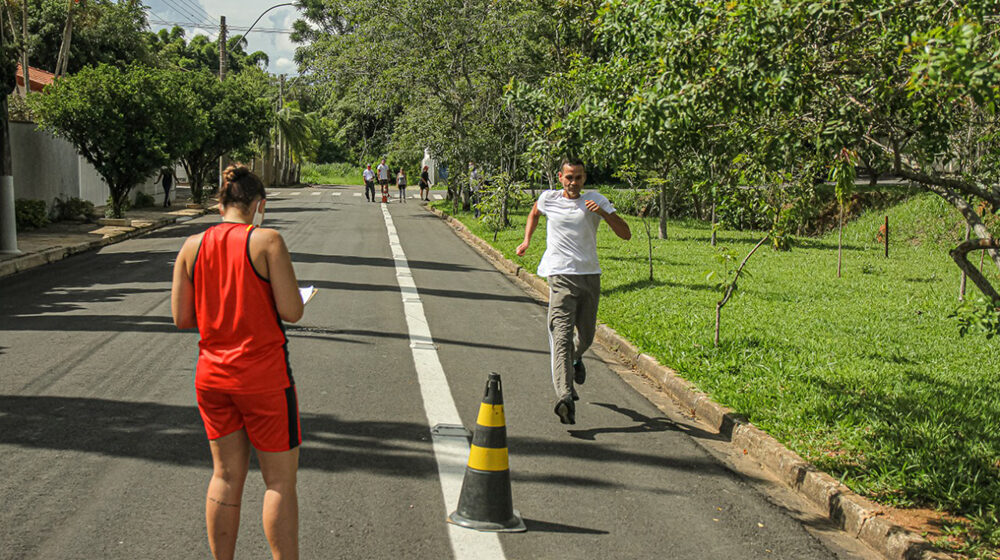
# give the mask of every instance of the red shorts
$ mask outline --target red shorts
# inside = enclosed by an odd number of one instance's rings
[[[300,423],[295,387],[291,386],[285,389],[265,393],[245,394],[236,394],[200,389],[196,389],[198,407],[204,423],[208,439],[213,440],[245,428],[249,439],[255,449],[265,452],[280,452],[287,451],[301,444]]]

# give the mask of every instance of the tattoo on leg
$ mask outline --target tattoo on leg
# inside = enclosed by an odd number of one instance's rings
[[[212,497],[208,497],[208,500],[221,506],[230,507],[240,507],[239,503],[234,504],[228,503],[226,503]]]

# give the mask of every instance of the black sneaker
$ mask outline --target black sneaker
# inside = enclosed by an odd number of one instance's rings
[[[577,391],[574,386],[571,389],[571,396],[573,401],[577,401],[581,399],[580,398]]]
[[[576,384],[584,384],[586,379],[586,369],[582,359],[573,363],[574,371],[574,380]]]
[[[559,419],[562,424],[575,424],[575,404],[571,398],[565,398],[558,401],[554,410]]]

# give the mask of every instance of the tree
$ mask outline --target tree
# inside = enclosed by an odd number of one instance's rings
[[[266,135],[271,117],[269,99],[257,97],[246,82],[231,79],[224,83],[220,82],[217,77],[204,71],[174,72],[168,71],[170,75],[169,83],[184,111],[175,115],[172,125],[186,141],[182,150],[171,155],[180,159],[189,178],[193,201],[202,202],[204,195],[203,187],[206,179],[217,166],[220,157],[245,147],[256,139]]]
[[[89,0],[75,4],[73,8],[72,38],[70,42],[66,70],[70,75],[85,67],[104,63],[121,66],[136,62],[151,63],[151,56],[142,32],[148,27],[145,8],[139,0]],[[28,0],[30,12],[28,26],[30,39],[28,47],[31,53],[32,65],[54,72],[63,41],[67,15],[67,0]]]
[[[68,139],[94,167],[108,185],[111,193],[111,212],[114,217],[123,217],[129,192],[162,166],[169,164],[173,156],[183,152],[190,141],[178,125],[177,115],[185,115],[185,107],[174,93],[167,75],[163,72],[140,65],[131,65],[123,68],[103,64],[86,68],[73,75],[62,78],[47,88],[45,95],[31,96],[31,105],[41,128]]]
[[[156,32],[147,32],[143,34],[145,43],[161,64],[186,70],[206,71],[218,76],[219,68],[219,54],[218,41],[210,41],[205,35],[195,35],[190,41],[186,41],[184,29],[175,25],[171,30],[163,29]],[[265,69],[270,61],[267,54],[260,50],[250,53],[245,52],[246,39],[241,35],[235,35],[227,39],[228,67],[227,73],[237,74],[248,68]]]

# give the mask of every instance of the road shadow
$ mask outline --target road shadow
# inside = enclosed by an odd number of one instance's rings
[[[526,296],[505,295],[461,290],[450,290],[430,288],[417,288],[417,292],[421,295],[463,299],[461,300],[484,301],[488,300],[508,302],[527,303],[536,304],[535,300]],[[390,285],[356,283],[322,280],[302,279],[303,283],[314,285],[316,288],[328,290],[393,292],[400,293],[400,286]]]
[[[537,520],[526,518],[522,518],[528,531],[537,532],[564,533],[571,534],[609,535],[609,531],[581,527]]]
[[[308,338],[357,344],[370,345],[375,341],[388,338],[400,340],[409,340],[411,336],[407,333],[352,329],[334,329],[321,327],[298,325],[286,325],[286,335],[290,338]],[[438,345],[452,345],[464,347],[537,354],[548,355],[549,350],[534,350],[529,348],[506,346],[475,341],[471,341],[434,337],[433,342]],[[359,340],[357,338],[371,339],[371,341]]]
[[[675,423],[664,416],[654,417],[648,417],[634,410],[608,403],[593,403],[593,404],[623,415],[638,423],[630,426],[598,428],[583,430],[567,430],[572,437],[579,439],[594,441],[598,435],[615,433],[619,434],[661,432],[678,429]]]
[[[296,263],[308,263],[335,264],[351,266],[371,266],[392,268],[396,266],[395,260],[389,257],[369,257],[350,255],[326,255],[307,253],[291,252],[292,261]],[[470,266],[453,263],[430,261],[421,261],[407,260],[408,268],[455,272],[492,271],[484,268]]]
[[[186,466],[211,466],[211,459],[201,420],[195,404],[180,406],[157,403],[74,397],[0,395],[0,444],[24,448],[72,451]],[[301,420],[304,441],[299,468],[330,472],[366,472],[406,478],[437,479],[437,469],[428,426],[415,422],[371,420],[353,421],[326,414],[302,413]],[[560,441],[536,438],[511,438],[508,445],[512,453],[523,456],[572,457],[595,463],[645,464],[669,470],[681,470],[711,475],[729,476],[728,472],[708,457],[688,459],[624,450],[618,445],[608,446],[590,442]],[[568,481],[578,485],[590,485],[601,479]],[[615,485],[626,486],[626,481],[603,481]]]

